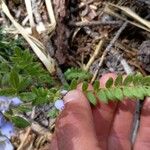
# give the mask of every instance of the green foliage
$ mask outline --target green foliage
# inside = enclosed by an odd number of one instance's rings
[[[109,78],[106,83],[105,87],[107,88],[111,88],[113,84],[113,78]]]
[[[77,82],[86,81],[84,80],[88,81],[90,78],[91,80],[92,75],[90,73],[79,68],[71,68],[69,69],[64,73],[67,80],[71,80],[75,79],[79,81]]]
[[[83,92],[87,91],[88,87],[88,82],[84,81],[82,87],[82,91],[85,91]]]
[[[35,94],[35,98],[32,102],[33,105],[41,105],[47,103],[48,103],[48,98],[49,100],[48,95],[48,90],[46,90],[43,88],[37,88],[39,89],[35,88],[32,90],[33,95],[34,94]]]
[[[23,42],[24,41],[19,40],[15,40],[9,36],[3,33],[0,28],[0,96],[2,96],[19,97],[24,103],[20,106],[16,108],[10,108],[9,112],[7,112],[7,119],[8,118],[18,127],[25,127],[30,124],[29,123],[21,117],[14,115],[16,114],[25,113],[23,112],[31,111],[33,106],[42,105],[46,103],[53,103],[56,99],[60,99],[60,91],[58,90],[60,87],[59,83],[55,80],[55,82],[53,79],[44,67],[37,59],[35,55],[28,49],[24,49]]]
[[[1,61],[1,57],[7,60],[10,60],[10,57],[13,53],[13,49],[16,47],[21,47],[23,49],[24,42],[21,37],[17,39],[14,40],[14,37],[10,36],[12,35],[6,34],[5,35],[5,31],[0,28],[0,59]]]
[[[76,78],[75,80],[74,78],[71,82],[70,86],[70,90],[72,90],[76,88],[78,83],[77,82]]]
[[[69,68],[64,74],[67,81],[70,82],[70,85],[65,85],[65,89],[67,90],[71,90],[76,88],[79,83],[84,82],[84,85],[83,86],[85,86],[85,82],[91,81],[90,80],[92,76],[89,72],[86,71],[79,68]],[[83,87],[84,90],[85,87]]]
[[[22,117],[18,116],[15,116],[11,117],[12,122],[14,123],[16,127],[21,128],[25,128],[31,124],[27,121],[27,120]]]
[[[94,105],[96,105],[96,98],[92,91],[88,91],[87,93],[86,91],[86,95],[89,101]]]
[[[96,79],[93,85],[94,91],[97,92],[100,86],[100,82],[97,80]]]
[[[44,87],[51,88],[53,84],[52,79],[45,69],[43,67],[41,63],[36,60],[34,55],[27,50],[22,50],[19,48],[15,48],[12,55],[10,59],[10,61],[8,61],[4,59],[1,61],[0,62],[0,75],[1,79],[0,86],[0,95],[4,95],[2,94],[8,95],[16,94],[18,95],[23,92],[27,92],[31,91],[31,89],[35,88]]]
[[[48,117],[55,118],[57,117],[59,112],[56,108],[53,108],[49,111],[48,116]]]
[[[90,102],[94,105],[96,105],[96,100],[94,94],[95,92],[96,97],[102,102],[107,103],[110,101],[117,101],[117,100],[121,101],[126,98],[133,99],[138,99],[143,100],[145,96],[150,96],[150,76],[143,77],[141,74],[138,74],[134,75],[129,75],[124,78],[126,79],[123,79],[122,75],[118,75],[118,76],[115,80],[111,78],[108,79],[105,85],[105,88],[100,88],[100,85],[97,84],[100,82],[96,81],[94,84],[94,91],[86,91],[86,95]]]

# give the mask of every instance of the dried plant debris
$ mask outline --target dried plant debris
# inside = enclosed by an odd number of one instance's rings
[[[150,72],[150,40],[148,40],[143,42],[142,43],[140,47],[139,46],[138,58],[142,65],[143,69],[144,69],[149,72]]]

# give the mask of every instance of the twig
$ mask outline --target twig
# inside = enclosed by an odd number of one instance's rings
[[[147,75],[145,71],[141,68],[140,64],[137,62],[128,61],[129,64],[135,66],[138,70],[139,68],[139,70],[145,77]]]
[[[105,57],[110,50],[111,48],[119,37],[122,32],[126,27],[128,23],[129,22],[124,22],[122,26],[120,28],[116,33],[116,34],[113,39],[112,39],[110,43],[106,48],[102,55],[102,56],[98,65],[98,69],[96,70],[94,75],[93,76],[92,81],[91,79],[91,83],[93,83],[97,76],[99,70],[103,63]]]
[[[126,74],[133,74],[133,70],[131,68],[128,64],[126,60],[121,56],[123,55],[119,55],[121,54],[113,48],[110,50],[110,54],[117,58],[120,62]]]
[[[87,35],[88,35],[92,38],[94,39],[98,39],[100,37],[99,33],[93,31],[88,27],[87,26],[83,27],[83,28]]]
[[[37,0],[31,0],[32,1],[32,8],[33,8],[33,12],[36,22],[41,30],[42,29],[42,32],[44,32],[46,29],[44,23],[42,22],[42,19],[40,13],[39,14],[38,3],[37,3]],[[37,29],[37,27],[36,28]],[[37,31],[39,31],[37,30]],[[38,33],[39,33],[39,32]]]
[[[89,68],[94,61],[95,59],[98,55],[101,49],[104,42],[104,38],[100,39],[100,40],[97,46],[96,47],[96,48],[93,55],[92,56],[85,67],[84,70],[88,71]]]
[[[29,18],[28,14],[24,19],[21,24],[24,26],[25,26],[29,19]]]
[[[133,74],[133,70],[131,68],[128,64],[126,60],[125,59],[121,59],[121,61],[120,61],[124,69],[127,74]]]
[[[57,63],[56,66],[56,73],[62,84],[67,84],[67,82],[65,78],[63,73],[62,72],[62,71],[58,65]]]
[[[53,9],[51,0],[45,0],[45,2],[47,9],[48,13],[51,23],[51,27],[49,32],[51,32],[55,29],[56,25],[56,21]]]
[[[72,26],[80,27],[87,26],[99,26],[110,25],[113,26],[111,25],[116,26],[120,26],[122,23],[122,21],[109,21],[105,22],[99,21],[80,21],[78,22],[70,22],[69,25]]]
[[[26,133],[24,138],[21,143],[17,149],[18,150],[23,150],[24,144],[26,141],[31,131],[31,127],[29,127]]]
[[[32,9],[31,0],[25,0],[26,8],[28,13],[29,19],[30,24],[31,28],[35,27],[35,25],[33,17]]]
[[[32,130],[31,126],[33,125],[31,125],[28,129],[23,140],[22,141],[17,150],[22,150],[24,147],[24,145],[29,135]],[[35,107],[33,107],[31,115],[31,119],[33,119],[35,115]]]
[[[31,0],[32,2],[32,7],[34,16],[37,24],[38,24],[43,21],[42,20],[42,19],[38,9],[38,5],[37,0]]]

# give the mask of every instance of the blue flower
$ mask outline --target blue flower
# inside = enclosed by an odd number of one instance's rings
[[[0,111],[4,113],[5,112],[8,110],[10,105],[11,101],[8,97],[2,96],[0,96]]]
[[[4,136],[0,136],[0,150],[14,150],[13,146],[7,137]]]
[[[18,106],[23,103],[18,97],[15,97],[10,99],[11,101],[11,105],[14,106]]]
[[[6,121],[2,113],[0,111],[0,127],[2,127],[6,122]]]
[[[64,101],[62,100],[56,100],[54,104],[55,107],[59,110],[65,109],[64,108]]]
[[[4,113],[9,110],[10,105],[14,106],[18,106],[23,103],[18,97],[9,98],[9,97],[4,96],[0,96],[0,110],[3,114]]]
[[[6,122],[0,129],[1,134],[5,136],[10,139],[11,137],[11,136],[15,135],[15,132],[13,124],[10,122]]]

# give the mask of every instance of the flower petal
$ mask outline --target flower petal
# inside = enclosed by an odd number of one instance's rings
[[[55,107],[59,110],[65,109],[64,108],[64,101],[62,100],[56,100],[54,104]]]
[[[2,127],[6,122],[6,121],[2,113],[0,111],[0,127]]]
[[[10,99],[11,101],[11,105],[14,106],[18,106],[23,103],[18,97],[15,97]]]
[[[8,138],[10,139],[12,135],[13,136],[15,133],[15,132],[13,124],[10,122],[6,122],[0,129],[2,135],[4,135]]]
[[[10,103],[11,102],[9,98],[4,96],[0,96],[0,111],[4,113],[5,112],[9,109]]]
[[[0,136],[0,150],[13,150],[14,149],[13,146],[7,137],[3,136]]]

